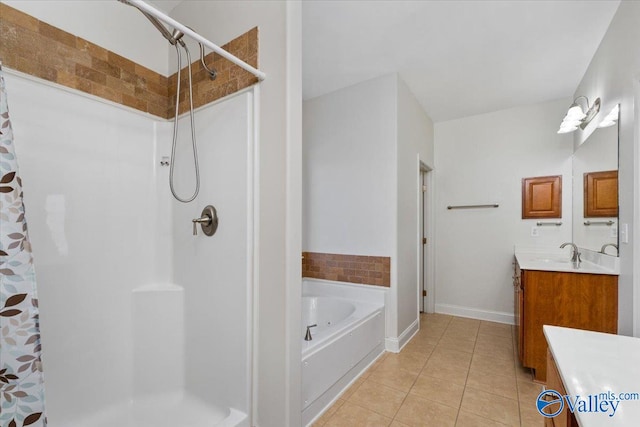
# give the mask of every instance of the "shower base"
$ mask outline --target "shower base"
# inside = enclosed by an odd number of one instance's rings
[[[231,408],[223,408],[205,404],[200,400],[189,395],[177,394],[161,395],[135,399],[132,403],[116,405],[82,419],[64,423],[66,427],[168,427],[232,427],[248,425],[248,417],[244,413]],[[51,426],[55,427],[56,423],[51,422]]]

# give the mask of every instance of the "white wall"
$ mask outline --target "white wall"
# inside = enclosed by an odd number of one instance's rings
[[[300,75],[300,49],[288,49],[288,44],[300,37],[295,25],[300,18],[295,5],[282,1],[240,1],[236,2],[183,2],[172,11],[172,17],[196,29],[204,36],[218,44],[223,44],[257,25],[259,29],[260,53],[259,68],[267,74],[266,80],[260,84],[257,182],[260,195],[258,226],[258,276],[256,348],[257,389],[253,424],[260,426],[300,426],[300,344],[299,335],[301,294],[300,229],[287,225],[299,223],[300,214],[286,208],[300,205],[300,195],[294,188],[301,180],[299,169],[299,148],[302,140],[296,130],[299,125],[299,102],[295,103],[294,99],[301,99],[301,84],[295,85]]]
[[[571,240],[571,201],[572,185],[571,157],[573,149],[571,135],[557,135],[557,128],[571,100],[562,100],[521,107],[439,123],[435,125],[436,231],[436,311],[506,322],[513,322],[512,262],[514,245],[535,247],[556,246]],[[521,220],[521,178],[528,177],[563,174],[562,201],[562,227],[548,226],[539,228],[539,237],[530,237],[531,229],[537,220]],[[447,210],[448,205],[486,204],[499,203],[499,208],[461,210]]]
[[[91,42],[166,76],[169,74],[169,47],[168,43],[157,30],[138,10],[117,1],[46,1],[13,0],[2,2],[40,20]]]
[[[304,152],[303,157],[304,190],[303,195],[303,247],[305,251],[327,253],[392,257],[394,250],[395,235],[396,151],[396,107],[395,103],[397,80],[396,75],[389,75],[372,80],[304,102],[303,127]]]
[[[590,100],[600,97],[603,103],[600,113],[582,135],[576,134],[576,143],[582,142],[602,118],[618,103],[620,104],[619,139],[619,219],[621,226],[628,223],[630,239],[628,244],[620,243],[620,264],[618,322],[619,333],[629,335],[633,333],[633,308],[634,293],[638,304],[634,310],[640,312],[640,278],[633,265],[640,265],[640,202],[640,152],[638,148],[638,134],[634,135],[634,86],[640,76],[640,53],[637,48],[637,42],[640,38],[640,28],[637,24],[640,19],[640,3],[631,1],[622,1],[611,24],[574,95],[579,96],[587,96]],[[640,336],[640,317],[638,317],[635,334]]]
[[[71,425],[71,421],[122,400],[130,400],[133,380],[132,361],[131,292],[136,287],[165,281],[167,277],[159,277],[158,272],[170,273],[170,269],[158,266],[170,259],[165,226],[168,222],[156,218],[155,212],[168,212],[168,204],[162,205],[155,168],[154,151],[158,142],[154,133],[156,123],[148,117],[42,83],[5,73],[11,118],[15,134],[16,149],[24,187],[26,212],[34,253],[40,303],[40,317],[49,422],[52,427]],[[88,394],[87,384],[97,385]]]
[[[303,204],[303,247],[305,251],[317,252],[391,257],[391,285],[387,295],[386,318],[386,332],[388,348],[396,351],[403,343],[398,338],[409,338],[411,330],[417,330],[418,323],[419,191],[419,159],[433,166],[433,124],[406,85],[397,74],[390,74],[321,96],[304,102],[303,127],[304,150],[303,161],[304,181]]]
[[[250,409],[249,381],[250,373],[247,367],[249,362],[250,320],[247,316],[252,288],[252,260],[251,247],[252,231],[250,218],[253,201],[249,154],[253,148],[251,122],[252,94],[243,94],[199,110],[195,115],[201,183],[199,194],[193,202],[186,204],[171,199],[173,214],[173,243],[174,283],[184,287],[185,339],[185,389],[208,404],[226,408],[230,407],[248,413]],[[193,161],[190,146],[190,124],[188,116],[181,118],[181,129],[174,167],[174,186],[183,198],[193,193]],[[216,208],[219,219],[218,229],[213,236],[206,236],[198,226],[198,236],[193,236],[191,219],[199,217],[203,208],[210,204]],[[162,171],[165,181],[161,191],[169,195],[167,167]]]
[[[419,159],[432,169],[434,165],[434,139],[433,124],[405,83],[398,76],[397,83],[397,229],[396,268],[391,270],[397,274],[397,337],[418,321],[419,313],[417,302],[421,297],[418,266],[422,261],[420,253],[421,238],[420,234],[422,218],[420,216],[421,187]]]

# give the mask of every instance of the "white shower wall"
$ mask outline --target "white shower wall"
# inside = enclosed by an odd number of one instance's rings
[[[250,314],[251,264],[250,209],[253,205],[249,196],[251,149],[251,94],[245,94],[198,111],[197,118],[202,184],[200,198],[187,205],[173,203],[168,187],[168,167],[160,167],[160,158],[170,154],[171,124],[58,87],[9,73],[6,79],[17,153],[24,184],[26,212],[34,251],[41,311],[41,327],[49,425],[55,427],[77,425],[96,414],[138,398],[183,391],[200,399],[204,404],[250,411]],[[197,217],[205,204],[214,204],[220,213],[220,228],[214,237],[192,236],[191,219]],[[177,178],[193,166],[177,164]],[[183,131],[189,129],[183,117]],[[181,145],[189,140],[181,136]]]

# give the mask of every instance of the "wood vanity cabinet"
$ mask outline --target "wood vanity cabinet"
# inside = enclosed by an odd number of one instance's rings
[[[560,376],[551,352],[547,350],[547,376],[546,389],[550,390],[554,390],[558,392],[563,396],[568,395]],[[545,427],[579,427],[576,419],[573,413],[572,414],[565,404],[561,413],[552,418],[545,418]],[[558,410],[555,406],[554,410]]]
[[[534,369],[534,380],[545,383],[547,376],[547,343],[543,333],[543,324],[617,334],[618,277],[614,275],[528,270],[521,270],[516,261],[515,265],[514,286],[515,321],[517,328],[517,344],[519,358],[522,366]]]

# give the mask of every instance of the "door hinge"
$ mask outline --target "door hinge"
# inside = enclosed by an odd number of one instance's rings
[[[427,187],[426,185],[422,185],[422,192],[426,192],[427,191]]]
[[[427,291],[425,290],[423,290],[423,297],[426,297],[427,295]]]
[[[423,237],[422,241],[423,245],[427,244],[427,238],[425,237]]]

